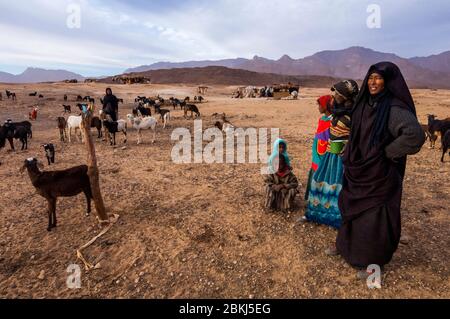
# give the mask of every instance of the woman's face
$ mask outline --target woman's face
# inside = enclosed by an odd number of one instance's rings
[[[372,73],[369,77],[368,84],[368,88],[371,95],[376,95],[380,93],[384,90],[385,86],[385,82],[383,76],[377,73]]]

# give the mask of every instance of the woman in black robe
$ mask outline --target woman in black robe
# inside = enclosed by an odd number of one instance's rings
[[[104,113],[110,116],[113,122],[118,120],[118,101],[117,97],[113,94],[111,88],[107,88],[106,91],[106,95],[104,96],[103,103],[103,109]]]
[[[336,244],[337,252],[352,266],[361,270],[359,277],[363,276],[368,266],[374,264],[382,267],[390,262],[398,246],[401,235],[401,218],[400,213],[402,193],[402,186],[405,174],[407,155],[418,153],[425,141],[425,135],[417,119],[415,105],[407,85],[398,67],[391,62],[381,62],[370,67],[352,113],[351,135],[343,158],[344,168],[344,179],[339,201],[343,222],[338,234]]]

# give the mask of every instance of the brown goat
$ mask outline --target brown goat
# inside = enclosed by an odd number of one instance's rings
[[[87,209],[86,216],[90,216],[92,195],[89,177],[87,173],[89,168],[85,165],[76,167],[61,171],[41,172],[39,167],[44,167],[37,160],[36,158],[26,159],[21,171],[27,169],[30,179],[38,194],[45,198],[48,203],[48,226],[47,230],[49,231],[57,227],[56,212],[57,197],[74,197],[82,192],[85,194],[87,201]]]
[[[67,126],[67,122],[65,118],[63,117],[58,117],[57,120],[57,124],[60,134],[60,139],[63,143],[67,138],[67,132],[66,130]]]
[[[98,132],[98,137],[99,139],[102,138],[103,135],[102,128],[103,127],[101,119],[98,117],[93,117],[91,121],[91,128],[96,128]]]

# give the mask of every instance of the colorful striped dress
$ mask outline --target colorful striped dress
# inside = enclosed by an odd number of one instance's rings
[[[349,115],[345,115],[338,118],[334,117],[331,121],[330,134],[330,138],[326,153],[323,157],[317,170],[314,174],[311,181],[306,212],[306,218],[310,221],[334,227],[338,229],[342,223],[341,214],[338,205],[339,194],[342,189],[343,171],[343,165],[341,155],[349,138],[351,122]]]
[[[314,138],[312,150],[312,165],[308,177],[307,187],[305,195],[305,200],[308,200],[309,194],[311,187],[312,178],[315,172],[316,172],[323,157],[326,154],[330,137],[330,128],[332,116],[327,116],[325,115],[320,118],[317,130]]]

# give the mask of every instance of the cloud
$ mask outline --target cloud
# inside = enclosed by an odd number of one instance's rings
[[[219,0],[215,1],[195,0],[180,1],[174,0],[159,1],[85,0],[28,0],[0,3],[0,33],[8,35],[8,41],[0,41],[0,59],[9,63],[0,64],[0,69],[14,69],[19,72],[30,65],[52,68],[66,67],[75,72],[82,70],[88,76],[118,72],[128,67],[160,61],[176,61],[261,56],[277,58],[286,53],[296,58],[307,56],[321,50],[342,48],[359,45],[382,51],[393,52],[406,57],[438,53],[448,49],[450,34],[450,2],[443,0],[424,1],[418,0],[400,0],[396,1],[380,0],[286,0],[282,1],[240,0]],[[382,29],[369,29],[366,24],[368,5],[376,2],[381,6]],[[69,29],[66,24],[68,4],[78,4],[81,9],[81,29]]]

